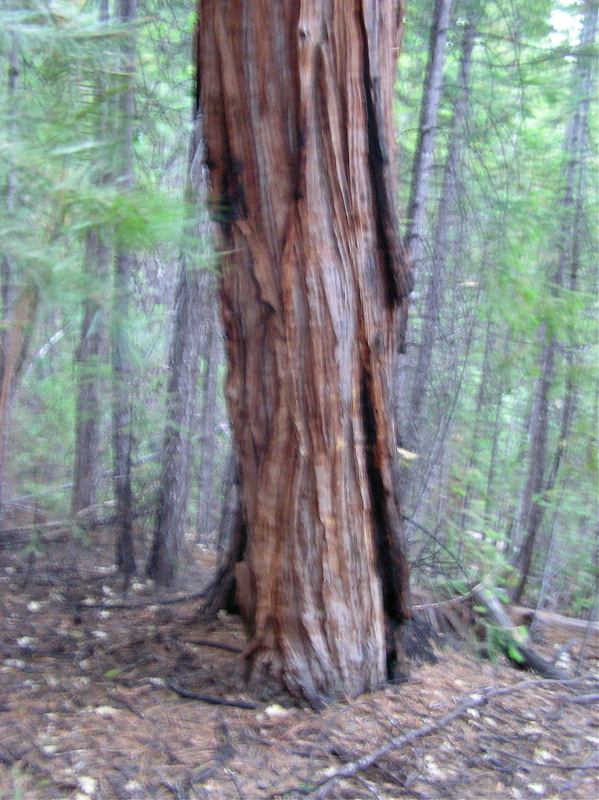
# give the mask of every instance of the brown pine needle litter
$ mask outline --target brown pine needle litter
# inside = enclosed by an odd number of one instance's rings
[[[590,670],[576,675],[577,660],[561,662],[572,678],[559,682],[524,676],[500,657],[495,663],[477,659],[467,650],[438,650],[439,664],[413,667],[409,682],[315,711],[295,706],[289,696],[265,686],[260,696],[247,694],[243,679],[244,630],[239,619],[225,615],[209,622],[189,623],[197,609],[197,599],[163,606],[152,587],[135,583],[121,610],[93,607],[107,598],[118,601],[118,579],[101,559],[110,559],[111,547],[96,547],[73,554],[73,545],[56,540],[32,568],[16,551],[0,551],[0,607],[3,618],[0,670],[0,798],[92,800],[259,800],[269,798],[330,798],[334,800],[413,799],[498,800],[532,798],[594,800],[599,790],[597,679]],[[206,554],[182,591],[195,592],[207,582],[214,561]],[[560,645],[548,639],[537,645],[549,660]]]

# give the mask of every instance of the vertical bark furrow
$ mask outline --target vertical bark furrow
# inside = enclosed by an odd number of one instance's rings
[[[380,46],[391,48],[394,43],[390,21],[380,17],[376,19],[377,3],[364,1],[362,12],[363,70],[364,92],[367,120],[369,164],[374,198],[378,243],[381,253],[387,303],[391,308],[400,305],[403,298],[407,298],[413,287],[411,272],[402,247],[396,208],[397,201],[392,173],[394,166],[391,160],[387,140],[391,114],[391,100],[382,84],[379,63]]]

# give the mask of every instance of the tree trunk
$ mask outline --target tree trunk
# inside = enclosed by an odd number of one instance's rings
[[[147,575],[163,585],[170,586],[175,584],[180,565],[180,560],[189,491],[192,456],[191,438],[198,372],[198,355],[201,336],[202,309],[202,276],[198,268],[188,267],[187,258],[181,257],[175,300],[175,316],[169,361],[170,376],[167,391],[167,419],[163,440],[161,460],[161,476],[157,499],[153,544],[147,570]]]
[[[223,352],[220,320],[217,309],[213,308],[207,321],[207,332],[205,346],[205,362],[202,405],[198,428],[201,442],[200,455],[200,462],[197,473],[198,493],[198,500],[196,518],[196,535],[198,541],[206,541],[212,530],[215,505],[215,466],[217,446],[216,428],[217,424],[219,372],[223,359]],[[210,287],[210,297],[217,301],[216,287],[213,282]]]
[[[206,593],[206,598],[199,615],[213,616],[222,608],[234,613],[240,610],[236,601],[235,568],[237,564],[246,564],[242,560],[247,547],[247,532],[243,519],[239,493],[239,474],[234,453],[230,451],[227,457],[222,483],[222,508],[218,536],[216,576]]]
[[[103,307],[90,292],[90,297],[84,302],[81,329],[81,339],[76,355],[76,363],[78,371],[78,387],[76,407],[76,432],[74,482],[71,505],[73,514],[97,504],[97,493],[101,469],[100,449],[101,439],[101,378],[100,371],[104,353],[105,328]],[[91,280],[105,282],[109,274],[110,248],[103,242],[101,232],[94,229],[88,233],[86,244],[86,269]]]
[[[0,519],[2,514],[5,497],[5,482],[6,460],[13,380],[13,370],[11,363],[15,358],[10,356],[16,345],[17,332],[14,319],[15,299],[15,266],[11,252],[4,251],[2,255],[1,266],[2,328],[0,335],[0,460]],[[12,34],[10,41],[7,74],[7,103],[9,112],[8,127],[11,138],[16,138],[18,134],[16,121],[17,117],[17,91],[19,80],[20,59],[16,36]],[[5,192],[6,213],[9,219],[14,216],[17,191],[17,171],[12,163],[8,168]]]
[[[80,342],[75,358],[78,375],[76,414],[74,482],[71,505],[73,514],[96,505],[101,466],[100,450],[101,438],[101,383],[100,368],[104,359],[105,335],[104,308],[97,298],[106,285],[109,276],[111,251],[105,239],[105,232],[95,227],[87,233],[84,273],[90,285],[87,298],[83,304]],[[94,95],[97,112],[95,132],[99,142],[107,137],[105,76],[100,71],[95,77]],[[109,18],[107,0],[99,0],[99,22],[106,24]],[[97,181],[100,185],[106,181],[106,166],[98,171]]]
[[[488,317],[481,373],[474,411],[474,416],[470,441],[470,452],[465,474],[465,483],[459,518],[459,533],[460,543],[464,542],[464,535],[468,525],[472,525],[471,516],[471,509],[473,490],[473,472],[476,468],[480,457],[479,449],[482,430],[487,422],[489,405],[488,396],[490,391],[492,375],[491,357],[494,343],[495,329],[492,316]]]
[[[118,248],[115,261],[115,287],[112,358],[113,370],[113,419],[114,485],[117,523],[116,566],[124,576],[126,589],[135,570],[131,476],[132,414],[130,390],[129,317],[131,273],[133,256],[122,242]],[[119,141],[120,167],[118,181],[120,189],[125,190],[133,186],[133,127],[135,100],[133,84],[135,68],[135,41],[131,30],[122,46],[122,70],[119,100]],[[136,16],[136,0],[119,0],[119,21],[125,25],[134,23]]]
[[[133,519],[131,475],[132,423],[131,399],[129,387],[130,371],[126,325],[128,320],[129,292],[131,257],[125,252],[117,254],[115,270],[115,293],[113,329],[113,405],[112,422],[113,426],[114,488],[115,495],[117,536],[116,541],[116,566],[125,577],[126,588],[131,575],[135,572],[135,562],[133,536]]]
[[[548,429],[548,397],[553,378],[556,345],[554,336],[543,330],[542,337],[541,374],[536,380],[530,430],[530,442],[528,458],[528,473],[524,491],[521,521],[524,537],[513,562],[520,572],[520,580],[512,595],[513,603],[520,603],[529,577],[536,538],[543,517],[544,509],[543,495]]]
[[[431,39],[429,51],[429,61],[420,118],[418,144],[412,176],[411,194],[408,213],[409,227],[407,238],[407,250],[416,271],[421,252],[425,233],[425,220],[438,112],[441,97],[444,57],[453,0],[436,0],[434,21],[431,31]]]
[[[30,280],[19,286],[16,262],[8,248],[2,254],[0,265],[0,291],[2,303],[2,322],[0,336],[0,514],[4,503],[6,455],[9,433],[9,425],[12,405],[29,347],[39,304],[39,290],[37,284]],[[7,104],[9,112],[8,129],[10,137],[15,141],[19,135],[17,120],[20,58],[17,37],[12,33],[8,58]],[[16,167],[12,164],[8,166],[5,195],[6,210],[8,219],[14,217],[18,204],[18,176]]]
[[[161,476],[157,499],[153,543],[146,574],[162,585],[174,586],[179,571],[181,551],[187,510],[193,459],[192,439],[199,367],[199,356],[202,346],[209,337],[207,329],[212,323],[212,302],[215,298],[213,273],[207,269],[206,256],[212,253],[211,227],[206,210],[206,183],[203,166],[201,114],[197,111],[190,145],[186,195],[190,205],[196,212],[185,237],[197,248],[195,254],[187,244],[181,255],[174,304],[175,310],[169,358],[169,381],[167,390],[166,419],[161,458]]]
[[[392,98],[402,7],[390,0],[335,0],[328,4],[242,0],[203,0],[200,13],[199,82],[215,211],[224,236],[221,294],[229,365],[227,393],[239,469],[241,505],[247,536],[246,562],[257,600],[247,655],[251,678],[269,674],[311,701],[370,690],[386,678],[386,618],[396,624],[409,615],[408,569],[403,547],[400,508],[396,492],[396,443],[389,388],[397,351],[398,310],[406,305],[412,277],[403,257],[395,211]]]
[[[486,481],[484,516],[486,523],[493,529],[499,529],[500,521],[505,514],[498,499],[496,503],[494,488],[501,427],[501,416],[505,387],[503,380],[496,380],[494,398],[491,403],[494,410],[491,434],[491,446]],[[511,337],[508,332],[505,337],[503,357],[508,353],[511,342]],[[493,513],[493,520],[490,518]]]

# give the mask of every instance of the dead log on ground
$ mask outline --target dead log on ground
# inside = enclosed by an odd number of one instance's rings
[[[565,672],[541,657],[532,646],[528,633],[523,633],[520,627],[514,624],[505,611],[499,600],[479,586],[472,594],[473,599],[477,604],[485,609],[485,613],[505,632],[505,638],[498,643],[501,648],[510,660],[518,666],[530,669],[545,677],[557,680],[564,680],[569,677]]]
[[[519,606],[511,606],[509,610],[513,625],[524,625],[529,628],[535,617],[540,624],[541,633],[546,630],[551,633],[551,638],[559,644],[569,643],[571,639],[575,639],[575,646],[581,648],[586,639],[586,658],[599,659],[599,623],[591,621],[573,618],[551,612],[531,609]]]

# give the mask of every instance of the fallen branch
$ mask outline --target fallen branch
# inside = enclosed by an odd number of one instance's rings
[[[25,545],[33,538],[43,542],[56,542],[67,536],[71,536],[70,525],[69,521],[58,521],[54,522],[45,522],[33,523],[29,525],[10,528],[5,528],[0,531],[0,549],[5,549],[14,548]]]
[[[599,693],[588,693],[590,694],[581,695],[571,698],[567,698],[567,702],[578,704],[584,704],[599,703]]]
[[[49,531],[61,528],[68,528],[70,524],[67,520],[62,521],[33,523],[28,525],[10,528],[5,528],[0,530],[0,537],[7,535],[12,535],[22,533]]]
[[[485,580],[483,580],[464,594],[458,595],[446,600],[436,602],[419,604],[411,604],[411,610],[426,610],[430,609],[441,608],[445,606],[454,605],[457,603],[470,598],[479,590],[483,588],[485,584]]]
[[[215,705],[219,705],[252,710],[258,708],[257,704],[252,702],[237,700],[230,700],[219,698],[209,695],[199,694],[180,687],[172,681],[168,679],[167,685],[170,689],[180,696],[186,699],[190,699]]]
[[[129,602],[108,602],[104,601],[92,602],[78,601],[75,605],[76,611],[93,610],[109,610],[113,609],[128,610],[147,608],[153,606],[159,606],[190,602],[194,600],[201,599],[205,596],[206,590],[203,591],[182,595],[176,597],[163,599],[156,598],[145,601]]]
[[[563,649],[569,649],[573,641],[580,650],[580,657],[583,657],[588,649],[588,657],[599,660],[599,623],[595,620],[580,619],[569,617],[553,612],[517,606],[510,606],[509,611],[514,625],[537,626],[540,630],[549,632],[552,638],[557,642],[564,641]]]
[[[320,780],[315,781],[310,788],[294,787],[281,790],[270,795],[271,798],[284,796],[293,792],[307,795],[308,800],[322,800],[342,779],[351,777],[373,765],[390,751],[399,749],[434,732],[438,732],[463,715],[469,710],[485,704],[498,697],[514,693],[529,688],[572,685],[581,682],[581,678],[566,680],[533,680],[523,681],[513,686],[483,690],[472,695],[451,712],[404,735],[398,736],[371,752],[354,761],[345,764],[332,774],[330,772]]]
[[[193,644],[191,645],[215,648],[239,654],[243,653],[243,649],[239,647],[220,642],[213,641],[205,639],[186,639],[184,644]]]

